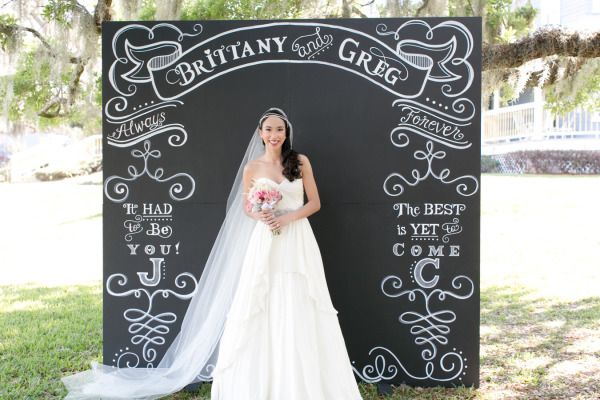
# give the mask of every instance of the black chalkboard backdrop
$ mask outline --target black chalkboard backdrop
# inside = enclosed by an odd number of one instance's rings
[[[383,18],[246,21],[146,22],[110,22],[103,25],[104,237],[104,363],[121,367],[156,366],[178,330],[224,216],[226,200],[243,153],[261,113],[272,106],[284,109],[294,125],[294,148],[311,159],[323,208],[309,219],[322,253],[328,285],[342,328],[357,380],[423,386],[479,385],[480,104],[481,22],[480,18]]]

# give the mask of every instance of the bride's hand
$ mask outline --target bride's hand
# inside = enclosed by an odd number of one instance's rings
[[[261,221],[268,225],[269,217],[272,213],[273,212],[262,210],[257,210],[259,211],[254,211],[250,213],[253,218],[257,220]]]
[[[271,218],[269,227],[270,226],[271,230],[276,230],[281,228],[289,224],[290,220],[288,216],[288,213],[286,213],[276,217],[274,216]]]
[[[260,220],[266,224],[266,225],[270,226],[271,222],[274,217],[273,212],[271,211],[264,210],[260,210],[256,212]]]
[[[275,217],[273,211],[268,211],[260,210],[261,218],[269,227],[272,231],[280,228],[284,226],[289,222],[285,215],[286,214]]]

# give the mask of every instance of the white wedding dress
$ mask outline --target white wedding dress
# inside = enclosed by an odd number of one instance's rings
[[[362,400],[353,372],[338,319],[337,312],[332,303],[326,281],[320,251],[308,219],[302,218],[281,227],[281,234],[275,237],[266,224],[259,221],[253,230],[243,263],[239,282],[225,324],[219,347],[218,359],[212,374],[211,400]],[[285,179],[279,184],[266,177],[259,177],[275,186],[284,195],[274,208],[278,214],[303,207],[304,193],[302,178],[291,181]]]

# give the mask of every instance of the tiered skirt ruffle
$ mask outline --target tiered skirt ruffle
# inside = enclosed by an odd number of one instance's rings
[[[302,218],[282,227],[281,235],[273,237],[269,228],[263,223],[258,223],[251,237],[234,300],[228,315],[220,345],[218,361],[213,372],[211,400],[350,400],[361,399],[351,366],[337,316],[338,312],[333,306],[326,283],[320,251],[308,219]]]

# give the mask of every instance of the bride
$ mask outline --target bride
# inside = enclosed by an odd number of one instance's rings
[[[319,248],[307,217],[320,210],[320,201],[309,158],[292,150],[293,128],[286,114],[279,108],[271,108],[262,114],[239,168],[227,202],[226,215],[201,275],[197,290],[188,307],[180,331],[156,368],[120,368],[92,362],[92,369],[61,378],[69,392],[65,399],[156,399],[180,390],[191,383],[212,380],[211,400],[351,400],[362,399],[354,376],[337,315],[329,294]],[[252,211],[248,206],[247,195],[256,184],[279,192],[282,196],[271,211]],[[304,193],[309,201],[304,204]]]

